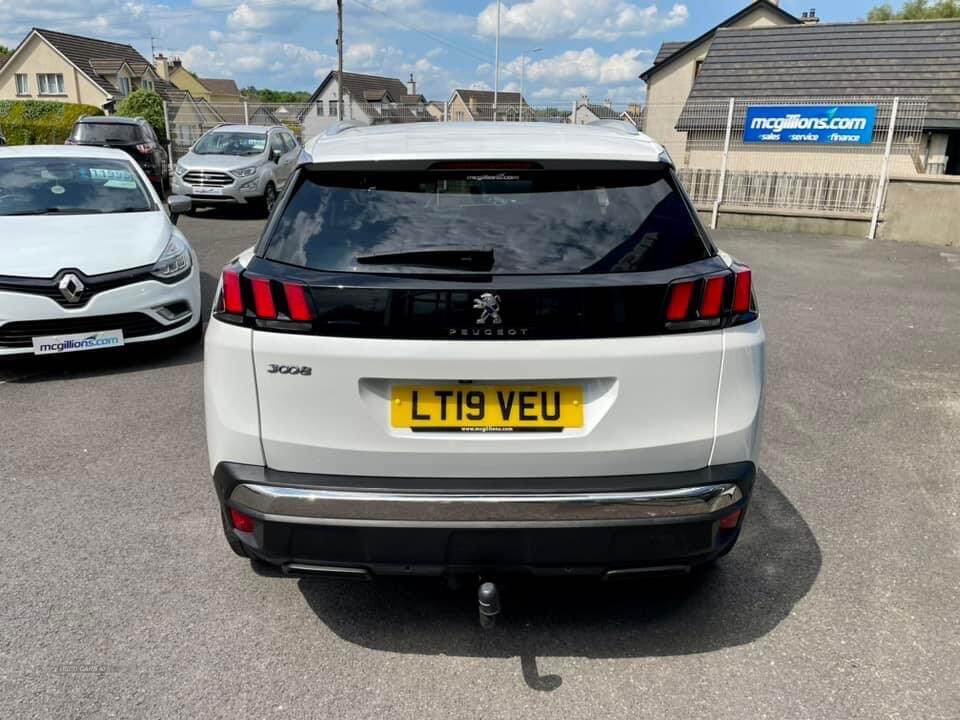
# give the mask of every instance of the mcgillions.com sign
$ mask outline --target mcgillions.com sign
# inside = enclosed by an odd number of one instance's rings
[[[826,144],[871,144],[877,111],[876,106],[866,105],[811,106],[751,106],[747,108],[743,138],[743,143],[803,143]]]

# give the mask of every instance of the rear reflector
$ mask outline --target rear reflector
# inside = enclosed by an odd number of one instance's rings
[[[745,313],[750,310],[752,277],[752,273],[749,267],[743,266],[735,269],[735,284],[733,304],[732,309],[734,313]]]
[[[265,319],[276,319],[277,313],[270,281],[263,278],[251,278],[250,281],[253,293],[255,311],[258,318]]]
[[[727,276],[707,278],[700,310],[700,316],[703,318],[714,318],[719,317],[722,311],[723,299]]]
[[[742,512],[740,508],[721,518],[719,522],[719,528],[727,530],[736,528],[739,522]]]
[[[223,304],[224,312],[232,314],[244,314],[244,309],[240,281],[240,273],[235,267],[229,266],[223,270],[222,277],[222,284]]]
[[[682,321],[686,319],[688,315],[690,304],[695,286],[695,281],[687,281],[683,282],[675,283],[671,286],[666,315],[667,321],[672,322]]]
[[[237,530],[241,532],[250,533],[254,532],[256,523],[255,519],[231,507],[229,510],[232,526]]]
[[[284,283],[283,286],[289,313],[290,319],[294,321],[309,321],[313,319],[313,314],[308,300],[307,300],[305,287],[301,285],[292,283]]]

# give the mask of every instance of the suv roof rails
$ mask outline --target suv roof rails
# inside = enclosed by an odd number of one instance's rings
[[[345,131],[362,127],[368,127],[368,123],[357,120],[341,120],[328,127],[324,133],[325,136],[335,136]]]

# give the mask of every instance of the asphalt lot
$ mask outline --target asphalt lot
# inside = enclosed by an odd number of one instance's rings
[[[484,634],[476,622],[472,587],[456,593],[432,581],[306,581],[261,575],[229,551],[222,537],[204,446],[200,346],[0,364],[0,486],[3,492],[0,544],[0,718],[106,717],[547,718],[960,718],[960,335],[960,258],[933,248],[845,239],[721,232],[720,245],[753,266],[769,343],[765,440],[758,488],[740,545],[717,568],[693,579],[622,585],[537,584],[516,587],[496,630]],[[200,255],[207,299],[222,264],[257,238],[261,220],[196,217],[181,222]]]

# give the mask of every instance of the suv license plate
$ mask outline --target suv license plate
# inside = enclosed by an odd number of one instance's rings
[[[62,354],[66,353],[124,346],[123,331],[119,330],[108,330],[90,333],[82,333],[66,335],[33,337],[32,340],[34,355]]]
[[[578,385],[494,385],[460,384],[456,385],[399,385],[391,387],[391,423],[393,428],[408,428],[415,431],[496,432],[560,432],[567,428],[581,428],[583,424],[583,387]]]
[[[215,195],[222,194],[222,189],[217,187],[193,187],[192,191],[196,194]]]

